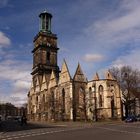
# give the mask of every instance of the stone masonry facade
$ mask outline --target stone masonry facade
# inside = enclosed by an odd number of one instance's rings
[[[105,79],[100,79],[98,73],[96,73],[92,80],[88,81],[81,68],[79,63],[73,78],[72,78],[67,65],[65,59],[60,70],[57,64],[57,53],[59,49],[57,46],[57,36],[51,32],[51,21],[52,15],[45,11],[39,15],[40,19],[40,29],[39,33],[35,36],[34,41],[34,48],[32,52],[33,56],[32,82],[30,89],[28,93],[28,105],[27,110],[28,119],[32,121],[69,121],[92,120],[96,120],[117,119],[121,119],[121,94],[119,86],[116,81],[109,72],[106,72]]]

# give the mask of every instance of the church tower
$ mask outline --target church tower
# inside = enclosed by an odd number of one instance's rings
[[[47,82],[49,81],[52,70],[53,70],[57,78],[59,73],[59,68],[57,64],[57,52],[59,48],[57,48],[57,36],[51,32],[51,23],[52,15],[46,11],[45,11],[39,14],[40,21],[40,27],[39,32],[34,38],[34,48],[32,52],[33,54],[33,66],[32,73],[34,86],[36,85],[37,77],[40,83],[41,83],[44,73],[47,81]]]

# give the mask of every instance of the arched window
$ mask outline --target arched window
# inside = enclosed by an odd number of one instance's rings
[[[103,95],[104,91],[103,86],[101,84],[99,87],[99,91],[98,89],[99,93],[99,97],[98,95],[99,101],[99,107],[103,107],[104,99],[104,93]]]
[[[54,107],[54,99],[55,101],[54,96],[54,92],[51,92],[51,107]]]
[[[84,89],[81,87],[80,86],[79,92],[78,96],[79,94],[79,101],[78,99],[79,103],[79,107],[83,108],[85,96]]]
[[[50,61],[50,52],[47,52],[47,61]]]
[[[36,96],[36,102],[38,102],[38,96]]]
[[[43,94],[42,101],[44,104],[45,100],[45,95]]]
[[[62,94],[62,111],[64,114],[65,110],[65,91],[63,87]]]
[[[45,18],[43,17],[41,17],[42,21],[42,28],[40,29],[45,30]]]
[[[91,103],[92,99],[92,89],[93,88],[89,87],[89,100]]]
[[[93,88],[89,87],[89,94],[92,94],[92,89]]]
[[[50,97],[50,104],[51,116],[50,114],[51,118],[51,119],[55,119],[55,95],[53,91],[52,90]]]

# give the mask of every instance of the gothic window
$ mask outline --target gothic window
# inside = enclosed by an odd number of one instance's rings
[[[37,83],[37,77],[33,77],[33,86],[35,87]]]
[[[47,61],[50,61],[50,52],[47,52]]]
[[[38,96],[36,96],[36,101],[38,104]]]
[[[79,90],[79,107],[82,108],[83,108],[84,100],[84,89],[81,87]]]
[[[55,117],[55,96],[53,91],[52,90],[50,97],[50,105],[51,115],[51,119],[54,119]]]
[[[42,103],[41,101],[42,106],[41,104],[41,110],[44,111],[45,109],[45,95],[43,93],[42,98]]]
[[[104,96],[103,92],[104,93],[103,89],[104,90],[102,85],[100,85],[99,88],[99,97],[98,95],[99,101],[99,107],[103,107],[104,100],[103,96]]]
[[[54,101],[55,103],[54,99],[55,101],[54,96],[54,92],[52,92],[51,95],[51,106],[53,109],[54,106]]]
[[[44,104],[45,100],[45,95],[43,94],[42,101]]]
[[[89,100],[91,104],[92,98],[92,88],[90,86],[89,91]]]
[[[115,105],[114,100],[114,96],[112,96],[111,99],[111,117],[114,117],[115,114],[113,113],[115,113],[114,110]]]
[[[36,66],[39,62],[39,55],[38,51],[35,55],[35,64]]]
[[[33,67],[34,67],[36,63],[35,60],[35,53],[33,56]]]
[[[65,90],[63,88],[62,93],[62,111],[64,114],[65,110]]]
[[[48,20],[50,19],[46,19],[46,30],[48,30],[49,25],[49,21]]]
[[[46,17],[42,16],[42,30],[45,30],[46,26],[45,28],[46,22]]]
[[[37,53],[34,53],[33,58],[33,66],[36,66],[38,62],[38,57]]]
[[[114,95],[115,88],[114,85],[111,85],[110,88],[110,92]]]

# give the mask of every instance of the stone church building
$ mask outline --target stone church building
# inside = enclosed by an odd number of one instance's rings
[[[74,77],[71,77],[66,61],[64,60],[61,70],[57,64],[57,54],[59,49],[57,46],[57,36],[51,32],[51,21],[52,15],[44,11],[39,15],[40,19],[40,29],[39,33],[35,36],[33,41],[34,43],[34,47],[32,51],[33,57],[33,66],[31,76],[32,74],[32,83],[30,89],[28,93],[28,119],[34,121],[68,121],[73,120],[71,121],[86,120],[93,120],[98,121],[96,120],[111,119],[121,119],[121,96],[119,86],[116,81],[109,72],[106,72],[105,79],[100,79],[98,73],[96,73],[92,80],[88,81],[81,68],[80,64],[78,64]]]

